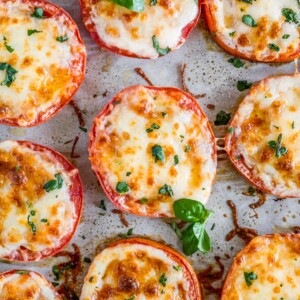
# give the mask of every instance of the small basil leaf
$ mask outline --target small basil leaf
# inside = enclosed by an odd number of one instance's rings
[[[247,25],[251,27],[257,27],[257,25],[254,19],[249,15],[244,15],[242,18],[242,22]]]
[[[128,9],[136,12],[140,12],[144,11],[145,5],[145,1],[143,0],[110,0],[113,2]]]
[[[196,252],[198,251],[198,240],[194,233],[194,232],[193,228],[194,224],[190,224],[187,228],[182,231],[182,240],[183,252],[187,255],[191,255]]]
[[[211,250],[211,243],[210,238],[207,232],[204,228],[204,225],[202,224],[200,224],[202,227],[202,229],[198,237],[197,235],[196,235],[198,239],[198,250],[204,254],[205,254]],[[196,224],[198,224],[200,223],[196,223],[194,226],[194,232],[195,230]],[[196,225],[198,226],[200,225]]]
[[[160,47],[159,41],[158,40],[156,36],[154,36],[156,35],[152,36],[153,47],[154,47],[158,54],[162,56],[165,55],[171,51],[172,50],[168,47],[164,49]]]

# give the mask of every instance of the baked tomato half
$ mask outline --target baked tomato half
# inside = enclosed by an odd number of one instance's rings
[[[230,129],[227,134],[225,140],[225,149],[234,165],[239,170],[241,174],[260,190],[282,198],[293,197],[300,197],[300,151],[299,147],[300,139],[299,133],[300,123],[299,117],[300,111],[299,97],[300,93],[300,74],[267,78],[263,80],[257,85],[252,87],[249,93],[240,105],[237,112],[229,125]]]
[[[249,60],[265,62],[285,62],[293,60],[300,56],[299,24],[300,20],[299,3],[293,0],[281,1],[274,0],[262,1],[249,0],[245,1],[241,0],[226,1],[218,0],[211,0],[204,3],[203,8],[204,15],[207,25],[215,40],[219,45],[222,48],[233,55]]]
[[[255,237],[234,259],[228,274],[224,285],[221,300],[252,299],[298,299],[300,295],[300,267],[299,263],[300,259],[300,234],[272,234]]]
[[[26,141],[2,141],[0,145],[0,234],[0,258],[4,260],[26,262],[39,260],[55,254],[68,244],[75,232],[81,215],[83,196],[83,190],[78,171],[60,154],[49,148]]]
[[[57,293],[52,284],[44,277],[39,273],[27,270],[12,270],[0,274],[0,299],[6,300],[10,299],[27,300],[43,299],[44,300],[62,300],[61,296]]]
[[[84,23],[90,32],[92,37],[99,46],[106,50],[120,55],[139,58],[154,59],[178,48],[184,43],[189,34],[196,25],[200,15],[200,0],[179,0],[157,1],[145,1],[144,6],[144,10],[141,12],[132,11],[109,0],[93,1],[95,0],[80,0]],[[128,3],[133,1],[127,1]]]
[[[137,85],[127,88],[115,95],[95,119],[90,134],[89,149],[90,161],[104,191],[115,206],[122,210],[138,215],[152,217],[174,217],[173,206],[174,201],[183,198],[193,199],[205,204],[209,197],[216,172],[216,143],[208,120],[195,99],[191,96],[176,88],[164,87],[149,87]]]
[[[28,127],[40,124],[51,118],[69,102],[80,86],[84,78],[85,71],[86,55],[85,47],[81,39],[77,26],[68,13],[56,5],[42,0],[0,0],[0,13],[1,17],[0,30],[0,124],[22,127]]]
[[[141,238],[131,238],[124,240],[120,240],[112,244],[95,257],[93,262],[85,278],[80,300],[107,299],[111,297],[115,300],[134,299],[164,299],[201,300],[201,292],[199,283],[196,275],[186,258],[172,248],[150,240]]]

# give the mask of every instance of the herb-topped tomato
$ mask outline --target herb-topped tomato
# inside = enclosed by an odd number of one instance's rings
[[[237,0],[231,1],[211,0],[206,2],[203,8],[206,21],[210,31],[218,44],[231,54],[247,59],[265,62],[279,62],[290,61],[300,56],[299,37],[299,26],[300,22],[299,5],[299,1],[293,0],[277,1],[279,0]]]
[[[64,10],[53,4],[42,0],[14,0],[10,1],[0,0],[0,13],[1,17],[0,28],[0,123],[8,125],[25,127],[32,126],[45,122],[52,117],[69,102],[78,89],[84,77],[86,56],[85,47],[81,39],[77,26],[71,18]]]
[[[110,199],[118,208],[135,214],[153,217],[174,217],[173,202],[181,198],[189,198],[205,203],[210,194],[216,171],[216,150],[215,139],[207,118],[194,98],[178,89],[140,86],[134,86],[125,89],[117,94],[106,106],[95,119],[90,135],[89,153],[92,166],[105,192]]]
[[[296,74],[269,78],[262,81],[257,85],[252,87],[249,93],[240,105],[238,110],[231,122],[228,131],[225,142],[225,148],[231,160],[236,167],[244,176],[261,190],[275,195],[279,197],[300,197],[300,150],[299,146],[300,140],[299,132],[300,124],[299,118],[300,110],[299,100],[300,90],[300,75]]]
[[[78,171],[60,154],[49,148],[26,141],[2,141],[0,145],[0,208],[0,259],[25,262],[43,259],[56,253],[64,247],[71,239],[77,227],[82,209],[83,191]]]
[[[0,274],[0,299],[6,300],[10,299],[27,300],[41,299],[46,300],[62,300],[61,296],[57,293],[52,284],[45,278],[40,274],[32,271],[24,270],[12,270]]]
[[[200,14],[200,1],[190,0],[147,1],[143,0],[126,1],[114,1],[106,0],[102,1],[84,0],[80,0],[85,25],[98,45],[102,48],[117,54],[133,57],[144,58],[156,58],[176,49],[180,47],[185,41],[187,37],[196,24]]]
[[[121,240],[114,243],[100,253],[94,260],[85,278],[80,300],[108,299],[112,296],[114,300],[135,299],[164,299],[201,300],[201,293],[199,283],[196,275],[189,263],[180,253],[171,248],[159,243],[150,240],[138,238],[129,238],[131,239]]]
[[[227,276],[223,289],[221,300],[254,299],[299,299],[300,295],[300,234],[271,234],[257,237],[252,240],[235,258]]]

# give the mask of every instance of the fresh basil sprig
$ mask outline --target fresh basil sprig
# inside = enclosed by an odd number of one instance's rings
[[[205,229],[205,225],[208,219],[214,212],[206,209],[203,204],[195,200],[183,198],[178,200],[174,202],[173,206],[175,217],[183,221],[190,223],[182,230],[181,235],[182,244],[183,248],[183,252],[187,255],[191,255],[199,250],[204,254],[211,250],[211,243],[210,238],[208,234]]]
[[[113,2],[130,10],[137,12],[143,12],[145,7],[145,1],[143,0],[110,0]]]

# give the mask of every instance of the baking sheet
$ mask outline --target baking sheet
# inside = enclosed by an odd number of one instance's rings
[[[115,93],[128,86],[147,83],[134,72],[135,67],[141,67],[155,85],[181,87],[180,70],[181,63],[186,63],[187,83],[191,91],[197,93],[206,93],[206,97],[198,100],[212,124],[219,110],[235,113],[238,105],[247,91],[240,93],[235,86],[238,80],[258,81],[267,76],[294,72],[294,63],[277,65],[260,64],[246,62],[245,68],[237,69],[227,62],[228,56],[211,40],[201,19],[185,44],[178,50],[157,60],[141,60],[117,56],[101,50],[93,41],[82,23],[78,0],[57,0],[53,1],[67,10],[77,23],[88,51],[86,76],[81,88],[74,98],[84,113],[87,130],[91,127],[93,119]],[[87,149],[88,141],[88,134],[80,130],[77,118],[72,107],[68,105],[60,113],[45,124],[30,129],[22,129],[0,126],[0,139],[30,140],[53,148],[62,153],[78,167],[84,186],[85,199],[83,216],[77,231],[67,250],[72,250],[71,243],[76,243],[81,249],[82,257],[93,258],[105,240],[116,237],[119,233],[126,233],[129,228],[133,228],[133,234],[150,237],[156,240],[162,240],[180,250],[180,242],[170,226],[160,219],[155,220],[124,214],[130,227],[124,228],[118,215],[111,212],[114,207],[107,199],[99,186],[90,166]],[[204,255],[198,253],[189,258],[197,272],[214,262],[214,256],[220,256],[227,271],[235,254],[244,247],[244,241],[236,237],[229,242],[224,241],[226,234],[234,228],[230,209],[225,200],[232,199],[237,206],[240,226],[256,228],[260,234],[283,231],[290,231],[290,227],[300,224],[300,199],[289,199],[282,201],[274,201],[275,197],[269,196],[267,202],[256,210],[258,218],[255,217],[255,212],[248,206],[259,198],[242,195],[250,185],[235,171],[225,154],[220,154],[219,158],[217,176],[207,207],[215,212],[206,227],[212,239],[213,251]],[[50,258],[43,261],[24,265],[0,263],[0,272],[16,268],[31,269],[42,273],[52,282],[54,278],[51,269],[61,258]],[[80,158],[70,159],[72,143],[63,144],[79,135],[79,141],[76,147],[76,153],[80,154]],[[78,279],[76,291],[79,297],[84,277],[90,264],[83,263],[81,274]],[[217,137],[225,137],[226,127],[212,127]],[[107,210],[99,209],[99,202],[104,199]],[[219,299],[214,295],[206,295],[204,299]],[[215,109],[207,109],[207,104],[215,104]],[[214,230],[210,229],[215,222]]]

